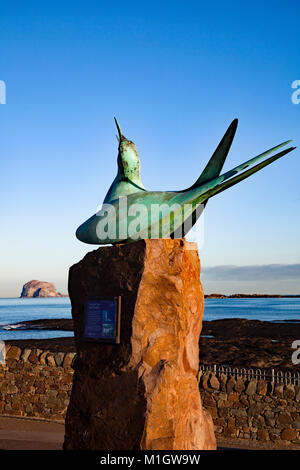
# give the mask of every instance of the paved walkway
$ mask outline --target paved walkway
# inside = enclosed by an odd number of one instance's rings
[[[60,423],[43,420],[25,418],[5,417],[0,416],[0,450],[61,450],[64,439],[64,423]]]
[[[8,417],[0,416],[0,450],[62,450],[64,438],[64,423],[55,422],[32,418],[27,418]],[[289,446],[274,444],[270,442],[264,443],[256,443],[246,440],[243,441],[235,439],[218,439],[218,450],[262,450],[295,449],[300,450],[300,446],[291,445]]]

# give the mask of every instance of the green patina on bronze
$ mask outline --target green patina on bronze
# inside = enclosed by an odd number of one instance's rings
[[[142,238],[181,238],[195,224],[201,212],[200,208],[204,208],[209,198],[229,188],[295,149],[297,147],[290,147],[270,157],[255,165],[260,160],[291,142],[290,140],[276,146],[221,175],[220,174],[232,143],[237,127],[238,120],[236,118],[230,125],[211,158],[200,176],[192,186],[182,191],[146,191],[140,176],[140,162],[137,149],[133,142],[125,138],[117,121],[119,147],[118,158],[118,172],[104,200],[102,209],[77,228],[76,235],[80,241],[90,244],[111,244],[132,242]],[[104,221],[109,227],[113,226],[113,230],[105,234],[98,227],[103,227]],[[251,166],[251,168],[243,172],[242,171]],[[159,209],[164,206],[165,211]],[[126,211],[124,207],[126,201]]]

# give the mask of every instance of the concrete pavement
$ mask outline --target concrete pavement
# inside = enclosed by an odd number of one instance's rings
[[[0,450],[61,450],[64,439],[64,423],[53,422],[44,420],[26,418],[6,417],[0,416]]]
[[[0,416],[0,450],[62,450],[65,429],[64,422],[56,422],[33,418],[9,416]],[[218,438],[218,450],[296,450],[300,450],[300,446],[295,445],[285,446],[276,443],[266,442],[265,443],[246,440],[228,439],[222,439]]]

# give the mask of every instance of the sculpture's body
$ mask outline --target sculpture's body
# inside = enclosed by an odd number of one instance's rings
[[[104,244],[125,243],[147,238],[181,238],[187,233],[197,220],[209,198],[236,184],[289,152],[296,147],[291,147],[269,158],[238,175],[241,171],[290,142],[287,141],[257,156],[221,175],[220,174],[236,131],[237,125],[236,118],[231,124],[210,160],[201,175],[191,187],[181,191],[159,192],[147,192],[140,178],[140,163],[138,153],[134,143],[124,137],[117,122],[119,137],[118,172],[104,200],[102,209],[81,225],[77,230],[76,235],[79,240],[91,244]]]

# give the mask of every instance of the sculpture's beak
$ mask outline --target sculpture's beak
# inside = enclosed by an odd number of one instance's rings
[[[118,122],[116,118],[114,116],[114,118],[117,128],[119,136],[117,136],[118,141],[121,142],[122,140],[126,140],[126,139],[122,133],[121,129]]]

